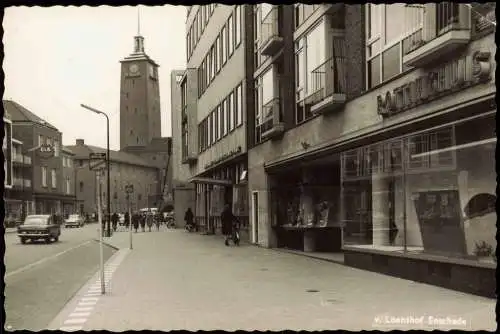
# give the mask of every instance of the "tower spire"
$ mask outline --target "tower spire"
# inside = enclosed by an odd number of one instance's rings
[[[138,24],[137,29],[138,33],[137,34],[138,36],[142,35],[140,33],[140,6],[138,6],[137,11],[138,22],[136,23]]]
[[[140,32],[140,6],[138,6],[137,9],[137,34],[134,38],[135,44],[134,53],[144,53],[144,39]]]

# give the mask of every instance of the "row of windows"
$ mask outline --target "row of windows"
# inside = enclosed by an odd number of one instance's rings
[[[42,166],[41,168],[42,174],[42,185],[43,187],[47,187],[48,185],[47,181],[48,171],[46,166]],[[52,188],[56,188],[57,186],[57,182],[56,169],[51,169],[51,184]]]
[[[207,53],[198,70],[198,77],[199,87],[198,96],[200,97],[204,93],[216,76],[227,62],[241,43],[242,30],[241,19],[241,14],[242,6],[238,5],[230,15]]]
[[[198,136],[199,146],[199,151],[200,153],[206,150],[218,141],[230,133],[236,128],[243,124],[243,103],[242,86],[243,85],[239,84],[199,125]]]
[[[43,135],[39,134],[38,137],[38,146],[46,144],[45,145],[53,146],[54,150],[54,156],[57,157],[59,156],[60,148],[59,142],[57,139],[53,139],[49,137],[44,137]]]
[[[201,37],[208,22],[214,11],[217,4],[208,4],[210,5],[199,6],[199,9],[191,25],[188,30],[187,37],[186,48],[187,46],[187,60],[189,60],[193,52],[196,47],[198,42]],[[189,16],[189,10],[188,13]]]

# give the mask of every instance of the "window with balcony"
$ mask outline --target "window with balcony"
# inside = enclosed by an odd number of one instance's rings
[[[40,133],[38,136],[38,144],[39,146],[45,144],[44,139],[44,138]]]
[[[257,144],[264,139],[262,135],[267,131],[272,129],[275,124],[273,123],[276,119],[280,119],[280,115],[279,94],[278,95],[279,87],[279,83],[276,72],[276,69],[273,64],[269,69],[264,72],[255,82],[255,104],[256,108],[255,113],[255,139]],[[279,118],[276,118],[275,113],[278,113]]]
[[[295,43],[296,83],[296,100],[297,104],[296,111],[296,123],[298,124],[311,118],[313,114],[310,109],[311,105],[308,101],[317,91],[317,76],[315,71],[320,66],[324,64],[327,59],[327,54],[325,34],[325,21],[321,21],[316,26]]]
[[[41,177],[42,185],[43,187],[47,187],[47,168],[46,166],[42,166],[41,169],[41,175],[42,173]]]
[[[367,34],[368,38],[366,51],[367,63],[367,89],[374,87],[409,69],[411,67],[404,66],[402,60],[403,55],[420,42],[422,38],[423,16],[423,5],[417,4],[407,4],[397,3],[395,4],[367,4]],[[405,18],[403,19],[393,19],[395,18]]]
[[[66,178],[66,194],[70,194],[71,192],[71,188],[70,179],[68,178]]]

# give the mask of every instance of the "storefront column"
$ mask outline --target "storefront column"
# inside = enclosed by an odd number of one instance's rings
[[[385,246],[390,244],[389,236],[390,234],[389,214],[390,210],[389,193],[389,184],[388,179],[380,178],[375,175],[372,178],[372,228],[373,246]]]

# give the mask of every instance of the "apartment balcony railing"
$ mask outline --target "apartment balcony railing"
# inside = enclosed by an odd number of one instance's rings
[[[30,165],[31,165],[32,161],[30,156],[26,155],[16,154],[17,155],[13,155],[12,160],[13,162],[21,164]]]
[[[272,56],[276,54],[280,50],[283,45],[283,39],[280,35],[279,22],[279,6],[273,6],[273,8],[262,21],[261,28],[261,42],[260,51],[262,55],[268,56]]]
[[[337,110],[343,106],[346,102],[347,80],[345,57],[341,56],[336,56],[331,58],[313,70],[311,74],[312,93],[310,94],[309,99],[311,103],[311,111],[317,114],[321,114]]]
[[[257,142],[267,139],[272,138],[277,138],[284,133],[284,125],[282,113],[280,99],[276,97],[263,106],[263,117],[262,121],[258,124],[256,128]]]
[[[405,66],[423,67],[447,55],[469,43],[471,39],[471,13],[469,8],[464,4],[445,2],[439,3],[429,3],[416,8],[415,5],[407,5],[412,7],[410,11],[407,11],[406,20],[411,21],[415,21],[415,15],[421,15],[422,17],[419,21],[423,23],[422,28],[417,30],[403,41],[403,62]]]

